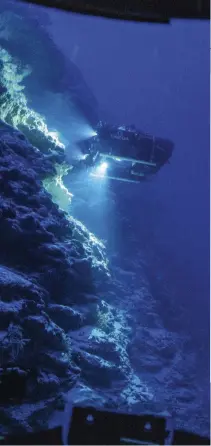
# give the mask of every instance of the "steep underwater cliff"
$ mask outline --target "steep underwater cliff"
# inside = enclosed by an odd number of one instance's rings
[[[11,375],[11,368],[15,367],[16,385],[20,376],[25,376],[27,385],[24,393],[18,396],[14,388],[4,387],[5,394],[1,396],[0,410],[1,414],[1,430],[28,429],[48,423],[49,413],[54,410],[62,392],[70,390],[76,383],[81,372],[80,365],[83,361],[88,368],[94,360],[94,369],[101,368],[108,380],[112,366],[97,355],[101,344],[96,335],[95,354],[80,352],[80,334],[83,327],[90,328],[90,336],[98,318],[100,304],[97,292],[99,282],[108,281],[108,270],[103,245],[79,223],[61,211],[44,188],[45,181],[52,183],[54,178],[59,180],[57,187],[68,205],[71,195],[62,185],[61,176],[67,167],[64,163],[65,158],[64,147],[49,130],[43,117],[31,108],[35,89],[39,104],[42,91],[52,91],[48,73],[53,72],[57,92],[60,80],[60,73],[55,73],[57,67],[63,68],[62,58],[50,39],[46,37],[48,49],[53,49],[54,70],[50,69],[47,74],[49,83],[37,71],[40,63],[44,61],[40,50],[47,34],[39,23],[38,35],[42,45],[36,47],[39,54],[31,53],[32,48],[27,52],[28,36],[22,34],[22,24],[32,32],[30,25],[34,24],[33,37],[35,39],[37,20],[31,15],[29,19],[20,14],[20,10],[13,3],[14,9],[1,13],[0,79],[1,83],[0,112],[1,117],[0,132],[1,165],[0,170],[1,195],[0,234],[0,274],[1,302],[0,315],[1,345],[1,373]],[[71,65],[69,72],[83,91],[76,99],[77,105],[86,102],[84,90],[88,91],[89,101],[88,108],[92,108],[89,91],[79,72]],[[84,383],[80,380],[84,393],[88,392],[89,371]],[[70,330],[75,331],[77,339],[70,341],[69,335]],[[22,83],[23,79],[32,74],[27,86]],[[21,129],[33,145],[17,129]],[[67,66],[62,73],[68,76]],[[3,10],[7,2],[0,5]],[[25,53],[23,49],[23,41],[25,41]],[[25,402],[31,403],[26,408]]]
[[[68,390],[76,383],[80,368],[80,361],[90,362],[90,358],[78,358],[80,341],[71,341],[68,335],[70,330],[80,330],[85,326],[95,325],[99,300],[96,294],[98,281],[106,279],[108,272],[102,245],[79,223],[68,217],[52,202],[51,197],[43,188],[42,181],[48,175],[54,173],[54,167],[51,161],[28,143],[23,135],[1,121],[0,132],[1,165],[0,170],[1,197],[0,234],[0,288],[1,366],[4,370],[16,366],[23,373],[26,369],[34,372],[29,380],[22,403],[29,401],[33,408],[24,415],[18,401],[19,420],[15,414],[14,401],[9,402],[7,397],[5,407],[0,409],[1,415],[1,424],[12,427],[10,416],[14,421],[14,425],[28,427],[31,423],[29,419],[25,424],[24,416],[31,418],[31,412],[43,409],[50,410],[52,401],[57,400],[62,391]],[[45,403],[40,404],[40,400],[45,399]]]
[[[147,388],[133,372],[127,352],[129,328],[126,309],[115,306],[115,296],[121,293],[121,284],[113,284],[110,275],[104,245],[79,222],[61,210],[55,202],[68,209],[72,194],[62,184],[62,175],[68,171],[63,145],[55,134],[49,131],[46,120],[31,105],[25,81],[30,71],[10,48],[10,40],[6,39],[5,46],[1,40],[0,56],[1,60],[0,73],[1,89],[0,106],[0,148],[1,152],[0,175],[1,194],[0,235],[0,293],[1,375],[4,388],[0,403],[1,432],[11,432],[47,427],[52,413],[58,408],[62,408],[68,392],[74,402],[79,401],[92,403],[96,406],[120,407],[128,404],[127,400],[146,398],[148,394]],[[53,200],[47,189],[53,193]],[[24,388],[18,385],[24,381]]]
[[[2,121],[0,121],[0,141],[1,159],[0,174],[1,196],[0,233],[0,286],[1,302],[0,306],[1,364],[0,373],[10,376],[12,369],[15,376],[15,384],[5,381],[0,403],[1,432],[16,432],[47,427],[51,416],[56,409],[62,409],[68,394],[72,401],[93,404],[97,407],[116,407],[128,409],[132,405],[153,399],[149,389],[134,372],[128,353],[130,327],[129,329],[127,310],[124,306],[124,299],[129,297],[121,282],[111,280],[103,244],[79,222],[59,209],[43,186],[43,179],[56,174],[53,159],[30,144],[22,133]],[[26,386],[18,391],[16,387],[22,375]]]

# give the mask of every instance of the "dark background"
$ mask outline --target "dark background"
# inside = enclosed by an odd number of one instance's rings
[[[128,185],[118,184],[114,189],[120,197],[112,205],[113,219],[124,201],[124,213],[130,220],[130,231],[135,236],[137,245],[143,246],[143,238],[160,261],[166,278],[174,291],[174,300],[175,312],[179,311],[180,304],[186,308],[186,318],[182,328],[191,336],[193,347],[198,355],[198,369],[199,379],[209,381],[209,206],[209,26],[208,22],[184,21],[174,21],[169,25],[137,24],[81,16],[54,11],[50,11],[52,21],[51,32],[62,51],[78,65],[86,80],[99,102],[102,115],[115,123],[135,124],[140,129],[155,135],[172,139],[175,144],[175,150],[170,165],[165,166],[151,182],[136,187]],[[111,225],[111,220],[106,221],[108,201],[104,200],[104,204],[98,208],[93,206],[92,213],[80,210],[77,215],[98,235],[109,240],[110,246],[114,244],[117,251],[121,249],[121,229]],[[92,187],[91,193],[100,200],[100,192]],[[152,273],[156,276],[157,263],[152,261]],[[161,309],[164,318],[168,317],[165,308]]]
[[[153,227],[153,233],[159,245],[166,249],[174,265],[177,260],[183,273],[183,278],[177,277],[177,271],[172,271],[178,286],[188,303],[192,314],[197,310],[196,319],[203,323],[208,321],[209,303],[209,74],[209,26],[208,22],[184,21],[174,21],[169,25],[137,24],[81,16],[54,11],[50,14],[53,24],[51,30],[56,41],[65,54],[74,60],[82,71],[87,82],[96,96],[102,109],[107,111],[112,122],[134,124],[144,131],[172,139],[175,144],[175,151],[170,165],[165,167],[151,183],[133,190],[132,204],[141,211],[136,213],[143,222],[142,197],[145,204],[144,212],[150,213],[150,221]],[[189,284],[190,292],[186,287],[184,277]]]

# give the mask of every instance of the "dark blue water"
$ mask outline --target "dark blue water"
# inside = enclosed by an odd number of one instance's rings
[[[71,16],[55,13],[52,31],[56,41],[67,56],[71,56],[71,49],[69,41],[76,42],[78,50],[75,57],[78,65],[83,71],[84,76],[98,99],[101,107],[117,122],[133,123],[140,128],[155,134],[165,135],[174,141],[176,149],[170,166],[166,167],[153,184],[145,186],[144,195],[141,188],[135,193],[134,202],[144,196],[152,210],[156,202],[156,211],[153,217],[154,229],[160,242],[174,250],[174,256],[185,262],[187,268],[197,275],[197,282],[208,286],[209,224],[209,149],[209,99],[208,95],[209,83],[209,51],[208,47],[209,31],[208,23],[174,21],[170,26],[158,25],[121,23],[104,20]]]
[[[119,185],[117,189],[124,202],[123,208],[130,221],[130,231],[135,234],[137,243],[143,246],[143,237],[147,248],[153,252],[150,262],[149,271],[154,293],[159,283],[159,278],[155,281],[156,273],[159,277],[157,258],[163,275],[160,279],[168,282],[172,295],[174,309],[170,311],[161,300],[159,308],[160,315],[168,329],[173,329],[173,321],[172,312],[182,316],[177,329],[190,334],[191,351],[197,354],[197,378],[205,387],[208,396],[209,342],[209,93],[209,23],[189,21],[173,21],[170,26],[158,25],[124,23],[52,13],[53,25],[51,29],[55,40],[66,55],[74,57],[99,101],[102,109],[106,111],[111,121],[121,123],[134,124],[141,129],[170,138],[175,142],[175,151],[170,165],[164,168],[154,181],[137,188]],[[98,214],[85,216],[83,211],[78,211],[81,218],[103,237],[108,238],[117,251],[122,249],[116,245],[118,230],[113,238],[106,235],[106,210],[101,205]],[[77,52],[70,48],[70,40],[77,45]],[[116,208],[112,209],[114,222]]]

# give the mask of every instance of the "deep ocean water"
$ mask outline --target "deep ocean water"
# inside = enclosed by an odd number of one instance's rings
[[[130,207],[131,194],[137,195],[136,188],[112,185],[106,193],[93,182],[72,182],[68,157],[82,125],[88,133],[99,118],[100,110],[98,102],[75,63],[65,58],[48,33],[49,18],[47,12],[39,8],[1,1],[0,10],[0,257],[0,371],[15,367],[18,375],[28,374],[27,389],[22,401],[6,401],[0,405],[0,423],[2,432],[21,432],[46,428],[55,413],[63,409],[67,396],[74,402],[109,408],[119,409],[134,413],[150,412],[171,414],[176,421],[176,425],[206,435],[209,431],[209,402],[207,381],[203,382],[197,371],[198,356],[194,350],[191,335],[179,328],[181,320],[185,323],[187,312],[176,300],[174,288],[165,275],[166,271],[154,244],[150,225],[137,219],[137,206]]]

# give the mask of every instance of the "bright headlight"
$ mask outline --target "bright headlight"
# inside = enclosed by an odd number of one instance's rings
[[[97,167],[94,171],[93,174],[94,176],[98,176],[100,177],[104,176],[108,167],[108,163],[106,162],[104,162],[99,165]]]
[[[108,167],[108,163],[104,162],[101,164],[100,165],[98,168],[100,171],[105,171]]]

